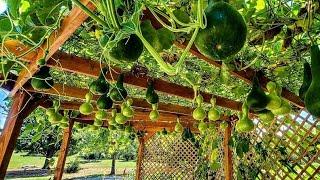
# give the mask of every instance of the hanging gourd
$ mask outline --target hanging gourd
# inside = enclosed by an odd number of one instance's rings
[[[198,125],[198,128],[200,133],[203,134],[205,133],[208,127],[206,123],[205,123],[202,119]]]
[[[268,82],[266,86],[269,93],[267,96],[268,96],[269,100],[268,105],[267,103],[266,109],[270,110],[274,110],[280,108],[282,103],[282,99],[278,94],[277,88],[277,84],[273,82],[269,81],[271,82]]]
[[[319,74],[320,70],[320,50],[319,45],[315,45],[311,46],[311,66],[312,80],[310,85],[305,95],[305,104],[307,109],[312,115],[316,117],[320,117],[320,78]]]
[[[109,84],[106,80],[104,76],[105,76],[108,71],[108,68],[104,67],[106,68],[103,68],[98,77],[98,78],[89,85],[90,92],[96,95],[102,95],[108,93],[109,89]]]
[[[157,93],[155,91],[154,86],[154,82],[152,81],[148,81],[147,89],[146,94],[146,99],[149,104],[155,104],[159,102],[159,97]]]
[[[211,107],[208,112],[208,119],[211,121],[215,121],[220,119],[220,112],[217,110],[216,105],[216,99],[212,97],[210,101],[211,105]]]
[[[121,111],[123,115],[129,118],[132,118],[134,115],[134,110],[131,106],[133,102],[133,101],[130,97],[128,100],[122,103],[121,107]]]
[[[202,106],[203,100],[203,98],[201,94],[199,94],[196,98],[197,108],[195,109],[194,110],[192,114],[193,118],[196,120],[201,121],[205,119],[206,115],[206,113]]]
[[[248,95],[246,100],[246,104],[247,104],[249,108],[255,111],[260,111],[264,109],[265,109],[268,104],[270,100],[268,96],[265,93],[260,86],[259,82],[257,77],[254,77],[253,80],[252,88]]]
[[[183,127],[181,123],[180,122],[179,118],[177,118],[177,122],[175,126],[175,132],[180,133],[184,132],[183,131]]]
[[[201,29],[196,37],[195,44],[197,48],[201,53],[210,58],[217,59],[224,59],[229,56],[236,54],[243,47],[246,40],[247,31],[247,27],[245,22],[243,18],[239,12],[229,4],[225,2],[221,1],[222,2],[214,2],[209,4],[205,11],[207,25],[205,29]]]
[[[31,80],[31,86],[36,90],[46,90],[51,89],[54,84],[52,77],[49,72],[49,67],[45,66],[42,66],[39,71],[33,75],[32,79]]]
[[[114,101],[123,101],[127,96],[127,92],[123,85],[124,79],[124,75],[122,72],[118,77],[117,81],[113,88],[110,90],[109,94],[110,98]]]
[[[92,93],[90,92],[86,94],[85,97],[86,100],[85,101],[79,108],[80,113],[86,115],[88,115],[92,113],[94,108],[93,107],[92,103],[91,105],[91,100],[93,97]]]
[[[158,111],[158,104],[152,104],[152,110],[149,115],[150,120],[153,121],[157,121],[159,119],[160,115]]]
[[[301,100],[304,100],[305,98],[306,93],[308,89],[309,88],[312,81],[312,74],[310,65],[307,61],[306,63],[305,61],[304,66],[303,82],[299,90],[299,96]]]
[[[270,110],[264,109],[266,110],[259,111],[258,115],[259,121],[260,119],[263,123],[264,124],[268,125],[273,121],[275,116],[274,115]]]
[[[99,109],[103,109],[106,110],[112,108],[113,104],[113,102],[111,98],[110,98],[108,94],[103,94],[103,95],[99,97],[96,104],[97,104],[97,108]]]
[[[60,123],[60,127],[65,128],[69,126],[69,125],[68,110],[64,110],[64,115],[61,119]]]
[[[53,101],[53,108],[51,108],[46,110],[46,115],[48,115],[48,119],[50,123],[55,124],[59,123],[62,119],[63,117],[59,112],[59,102],[57,101]]]
[[[101,120],[102,120],[107,118],[107,112],[104,110],[98,110],[95,115],[95,118]]]
[[[243,103],[242,107],[242,111],[239,116],[239,120],[236,123],[236,130],[239,132],[249,132],[253,130],[254,128],[254,124],[252,120],[248,118],[249,112],[249,108],[246,102],[244,103]]]

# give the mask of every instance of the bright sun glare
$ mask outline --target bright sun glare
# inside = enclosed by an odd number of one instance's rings
[[[5,1],[6,0],[0,0],[0,14],[1,14],[7,10],[7,5]]]

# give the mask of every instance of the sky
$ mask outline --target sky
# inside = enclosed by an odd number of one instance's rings
[[[4,101],[7,96],[8,93],[4,90],[0,88],[0,105],[5,105],[5,101]],[[2,129],[5,122],[6,117],[3,113],[3,111],[0,107],[0,128]]]

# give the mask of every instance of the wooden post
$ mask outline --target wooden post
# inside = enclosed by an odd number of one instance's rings
[[[72,132],[74,121],[72,118],[69,122],[69,127],[64,130],[64,132],[63,137],[59,154],[57,165],[55,171],[54,180],[61,180],[62,178],[63,173],[65,164],[69,146],[72,134]]]
[[[225,129],[224,136],[223,144],[224,154],[224,165],[225,179],[228,180],[232,180],[233,172],[232,152],[232,151],[229,146],[229,141],[231,136],[231,132],[232,128],[230,123],[228,123],[228,127]]]
[[[22,92],[20,91],[13,96],[13,99],[12,106],[9,113],[8,114],[6,122],[4,128],[0,137],[0,179],[4,179],[8,165],[10,161],[15,145],[21,129],[23,123],[23,119],[27,117],[38,105],[38,99],[31,99],[30,95],[29,97],[26,92]]]
[[[138,153],[138,157],[136,167],[136,175],[135,179],[137,180],[141,180],[142,179],[141,176],[141,169],[142,165],[143,155],[144,150],[145,142],[144,138],[139,138],[139,144]]]

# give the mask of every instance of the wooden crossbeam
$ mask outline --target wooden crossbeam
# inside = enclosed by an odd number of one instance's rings
[[[14,95],[32,76],[34,74],[39,70],[37,63],[39,59],[45,58],[45,60],[48,60],[59,48],[76,30],[89,16],[78,7],[74,7],[66,18],[62,22],[60,29],[52,33],[48,39],[36,50],[25,56],[32,58],[31,61],[27,69],[21,70],[14,86],[10,93],[12,95]],[[95,7],[90,0],[82,0],[81,2],[91,10],[95,9]],[[24,49],[15,49],[21,53],[25,52]],[[49,52],[46,54],[46,50]]]
[[[64,71],[77,73],[80,74],[92,77],[98,77],[101,69],[101,66],[99,62],[94,61],[72,55],[69,55],[65,53],[59,52],[54,55],[51,60],[49,60],[47,65],[50,67],[59,69]],[[192,88],[187,87],[168,82],[160,79],[153,79],[154,83],[155,89],[160,92],[188,99],[193,99],[194,92]],[[201,92],[205,102],[209,103],[212,96],[216,98],[216,105],[227,108],[234,110],[241,110],[242,103],[219,96],[214,95],[207,93]],[[141,88],[147,88],[148,79],[151,77],[145,76],[137,77],[131,74],[127,73],[124,80],[125,83],[131,85]],[[121,71],[119,68],[112,67],[113,70],[108,73],[106,79],[113,80],[117,78]]]
[[[55,84],[52,89],[47,90],[45,91],[41,91],[33,89],[31,85],[27,84],[24,88],[26,90],[30,92],[34,92],[51,95],[69,97],[78,99],[83,100],[85,99],[85,94],[89,91],[86,89],[84,89],[76,87],[65,86],[61,84]],[[159,102],[158,105],[158,109],[160,112],[164,112],[172,114],[181,115],[191,116],[193,109],[188,107],[177,105]],[[135,109],[146,110],[152,110],[151,105],[147,103],[145,99],[132,98],[133,100],[133,105],[132,105]],[[65,102],[64,105],[66,109],[78,109],[80,104],[79,102]],[[98,99],[98,96],[94,96],[93,99],[94,101]],[[222,116],[223,120],[224,119],[228,117]]]

